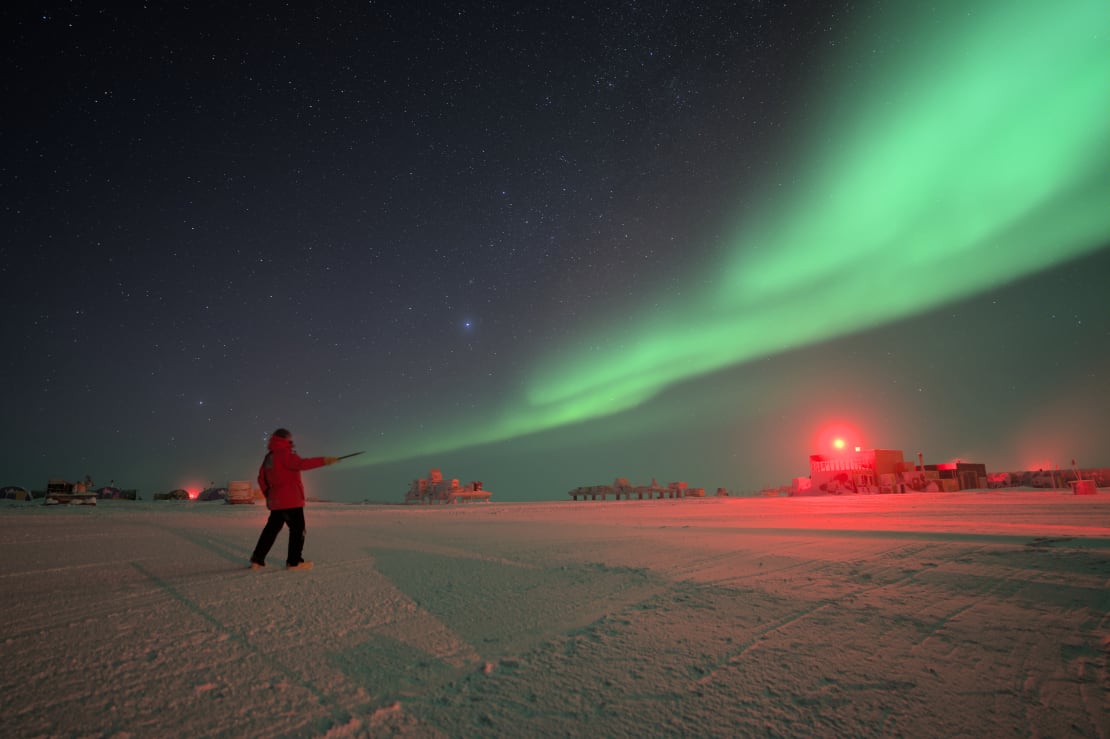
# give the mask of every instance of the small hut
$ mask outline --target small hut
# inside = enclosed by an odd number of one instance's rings
[[[228,486],[226,502],[229,504],[254,504],[254,497],[250,481],[231,481]]]
[[[23,501],[28,501],[32,499],[32,494],[26,489],[20,486],[11,485],[0,488],[0,499]]]

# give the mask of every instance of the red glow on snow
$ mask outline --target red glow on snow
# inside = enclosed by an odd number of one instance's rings
[[[187,485],[182,488],[187,492],[190,500],[196,500],[198,497],[202,489],[200,486],[194,485]]]
[[[1020,469],[1029,470],[1051,470],[1059,468],[1059,464],[1054,459],[1049,458],[1043,457],[1028,457],[1020,464]]]

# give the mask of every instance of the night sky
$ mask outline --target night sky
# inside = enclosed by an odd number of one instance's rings
[[[564,499],[569,488],[625,477],[744,491],[790,482],[837,431],[859,446],[922,452],[927,462],[984,461],[990,471],[1110,464],[1110,8],[1104,0],[1037,3],[701,2],[653,1],[573,3],[136,3],[120,9],[77,3],[5,11],[1,274],[4,286],[2,484],[41,489],[53,477],[139,489],[142,495],[254,477],[270,431],[291,428],[301,455],[366,454],[305,476],[309,493],[338,500],[401,501],[410,480],[438,466],[447,477],[482,481],[498,500]]]

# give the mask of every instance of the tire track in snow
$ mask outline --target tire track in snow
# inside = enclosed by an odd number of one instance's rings
[[[924,634],[920,641],[910,648],[910,655],[917,655],[927,644],[931,639],[961,616],[984,604],[987,597],[997,594],[1007,585],[1012,585],[1019,580],[1020,571],[1016,571],[1007,576],[983,581],[982,586],[971,591],[962,588],[961,592],[967,595],[971,601],[954,609],[934,620],[933,624]],[[983,548],[979,547],[960,556],[965,557],[981,552]]]
[[[760,569],[744,574],[698,581],[723,586],[747,581],[764,579],[795,571],[803,571],[809,576],[821,574],[840,568],[859,565],[867,560],[858,559],[830,559],[819,565],[815,565],[813,560],[799,559],[793,563],[767,567],[760,565]],[[903,560],[930,549],[932,545],[922,545],[915,547],[902,544],[882,550],[866,552],[868,558],[889,557],[896,553],[903,553],[897,560]],[[788,556],[774,553],[760,559],[769,559],[773,556]],[[812,543],[806,548],[811,548],[817,544]],[[734,551],[730,556],[736,556]]]
[[[707,670],[706,674],[688,686],[688,691],[698,691],[716,680],[721,673],[734,667],[744,660],[746,655],[759,646],[768,636],[801,622],[828,608],[873,592],[902,585],[914,579],[919,574],[917,570],[904,573],[901,577],[872,586],[853,591],[838,597],[821,599],[808,607],[794,611],[758,629],[751,638]],[[827,563],[824,568],[807,570],[815,572],[832,567],[834,563]],[[912,553],[918,553],[926,547],[915,548]],[[900,548],[895,548],[889,552],[896,551]]]
[[[76,564],[6,573],[0,574],[0,580],[27,577],[36,577],[61,573],[67,573],[85,569],[124,565],[142,561],[148,561],[157,558],[151,557],[143,558],[129,558],[121,560],[108,560],[96,562],[84,562]]]
[[[228,639],[242,647],[278,672],[310,693],[338,725],[346,724],[351,718],[348,712],[327,694],[299,674],[292,668],[258,648],[245,636],[217,618],[185,595],[171,584],[156,575],[137,563],[131,563],[136,570],[178,602],[208,623]]]

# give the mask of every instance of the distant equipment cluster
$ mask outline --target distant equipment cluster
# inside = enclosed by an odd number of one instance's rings
[[[705,489],[701,487],[689,487],[686,482],[671,482],[664,486],[658,484],[653,477],[651,485],[632,485],[627,478],[617,477],[611,485],[580,486],[567,493],[576,502],[580,497],[584,500],[605,500],[611,495],[616,500],[650,500],[654,499],[696,497],[701,498],[705,497]],[[717,488],[717,496],[725,496],[728,492],[723,488]]]
[[[482,481],[473,481],[462,487],[457,478],[445,480],[440,469],[432,468],[427,477],[413,480],[405,497],[405,504],[451,504],[475,502],[489,502],[492,494],[490,490],[484,490]]]

